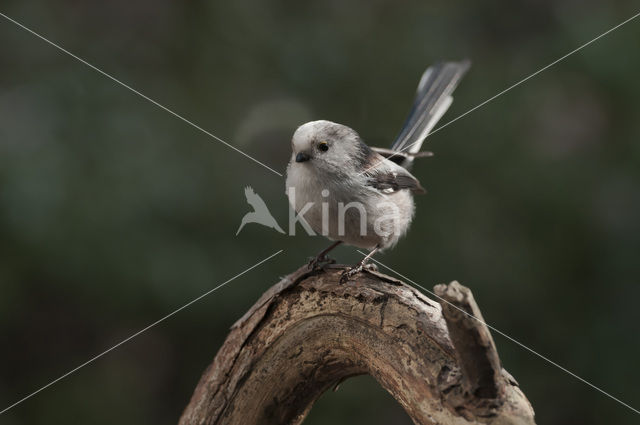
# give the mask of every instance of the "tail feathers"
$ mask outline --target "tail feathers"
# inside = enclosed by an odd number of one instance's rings
[[[401,151],[411,153],[416,153],[420,151],[422,144],[429,133],[448,109],[453,100],[452,94],[462,77],[470,66],[470,62],[466,60],[459,62],[445,62],[436,64],[428,68],[423,74],[419,84],[413,105],[400,133],[390,148],[397,152]],[[407,157],[407,161],[411,162],[411,157]]]

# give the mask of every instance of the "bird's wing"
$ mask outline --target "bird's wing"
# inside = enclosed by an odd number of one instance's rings
[[[381,165],[371,168],[364,173],[367,179],[365,184],[385,194],[390,194],[404,189],[408,189],[415,193],[426,193],[426,191],[421,185],[418,179],[414,177],[411,173],[404,168],[376,154],[379,159],[375,160]]]
[[[414,102],[407,118],[398,136],[391,146],[391,150],[398,152],[403,151],[410,153],[418,153],[424,140],[451,104],[453,99],[451,95],[462,77],[470,66],[470,62],[465,60],[461,62],[446,62],[438,63],[428,68],[423,74],[418,86]],[[410,165],[412,158],[407,156],[401,165],[405,166]]]
[[[248,186],[245,189],[245,194],[247,201],[254,209],[254,211],[264,210],[268,210],[265,203],[260,196],[256,194],[252,187]]]
[[[245,189],[245,195],[247,199],[247,202],[251,197],[255,196],[255,193],[252,187],[250,186],[246,186]]]

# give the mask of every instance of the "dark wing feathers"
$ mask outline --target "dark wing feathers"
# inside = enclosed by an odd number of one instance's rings
[[[425,189],[421,186],[419,181],[416,178],[409,174],[404,174],[391,171],[379,173],[370,176],[367,185],[375,188],[384,193],[390,194],[407,188],[415,193],[426,193]]]
[[[430,157],[433,156],[433,152],[429,151],[424,151],[413,153],[404,152],[400,153],[387,148],[371,147],[370,149],[393,162],[401,166],[409,158],[413,159],[418,158]]]
[[[451,104],[453,91],[470,65],[470,61],[437,63],[426,70],[421,78],[413,105],[400,133],[392,145],[391,149],[373,148],[362,152],[362,167],[367,166],[367,185],[387,194],[406,189],[416,193],[425,193],[418,180],[407,171],[415,157],[432,156],[432,152],[420,152],[421,145],[429,133]],[[383,167],[375,166],[384,162],[386,158],[390,161]]]

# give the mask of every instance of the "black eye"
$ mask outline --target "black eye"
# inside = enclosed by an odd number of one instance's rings
[[[318,145],[318,149],[323,152],[324,152],[328,151],[329,147],[327,142],[320,142]]]

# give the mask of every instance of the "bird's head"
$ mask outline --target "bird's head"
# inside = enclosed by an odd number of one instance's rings
[[[346,126],[325,120],[319,120],[306,123],[299,127],[295,132],[292,139],[292,153],[291,164],[295,163],[301,166],[312,167],[329,171],[336,170],[357,169],[367,158],[371,150],[362,142],[358,134],[352,129]]]

